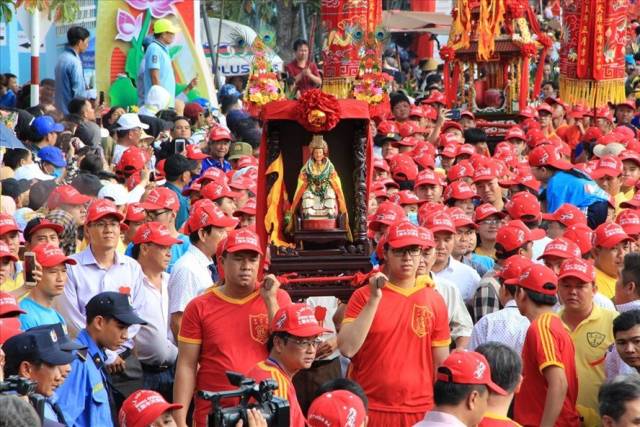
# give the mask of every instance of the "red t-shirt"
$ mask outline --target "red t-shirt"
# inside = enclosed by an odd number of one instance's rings
[[[313,89],[317,87],[307,76],[301,78],[296,87],[300,92],[302,94],[308,90]],[[286,65],[285,69],[291,78],[295,78],[298,74],[302,72],[304,68],[299,67],[296,61],[294,60]],[[320,75],[319,71],[315,63],[311,62],[308,66],[312,74],[319,77]]]
[[[267,310],[263,300],[257,290],[243,299],[234,299],[226,296],[216,288],[212,288],[193,299],[186,307],[183,316],[178,341],[201,345],[198,371],[196,381],[197,390],[219,391],[236,389],[229,382],[225,374],[227,370],[245,374],[258,362],[265,359],[268,355],[266,344],[269,334],[269,322]],[[195,396],[195,418],[197,426],[204,426],[212,404]],[[277,297],[279,306],[291,305],[291,299],[285,291],[279,289]]]
[[[279,388],[274,392],[274,396],[279,398],[288,400],[290,407],[290,427],[304,427],[306,422],[304,415],[298,402],[295,389],[291,379],[276,363],[269,359],[257,363],[249,372],[247,376],[256,380],[256,383],[270,378],[277,381]]]
[[[573,342],[567,329],[558,316],[552,313],[544,313],[532,322],[527,331],[522,351],[523,367],[523,380],[520,391],[516,396],[515,403],[514,419],[524,426],[539,426],[542,418],[548,387],[543,371],[546,367],[557,366],[563,368],[569,384],[561,412],[555,424],[556,427],[569,427],[580,426],[580,420],[576,407],[576,402],[578,391],[578,382],[575,365],[575,350]]]
[[[443,299],[434,289],[419,285],[411,289],[403,289],[388,283],[382,290],[383,294],[369,332],[362,346],[352,359],[348,376],[358,382],[363,388],[369,400],[370,409],[378,411],[412,413],[429,411],[433,405],[433,386],[434,370],[432,354],[432,347],[448,346],[450,342],[447,308]],[[370,291],[368,285],[355,290],[348,303],[343,324],[353,321],[359,314],[369,299]]]
[[[478,425],[477,427],[522,427],[518,423],[510,419],[510,418],[493,414],[485,413],[484,417]]]

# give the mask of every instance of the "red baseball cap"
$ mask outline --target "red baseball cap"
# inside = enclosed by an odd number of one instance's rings
[[[115,203],[110,200],[106,199],[95,199],[89,206],[87,210],[87,215],[85,220],[85,224],[89,224],[107,216],[111,216],[115,217],[120,221],[124,220],[124,216],[119,212]]]
[[[573,165],[565,160],[562,159],[559,149],[553,145],[549,144],[537,145],[530,153],[528,157],[530,166],[535,167],[550,166],[562,170],[572,170]]]
[[[498,176],[496,169],[492,166],[486,164],[480,166],[475,169],[473,177],[473,182],[476,183],[476,182],[492,180]]]
[[[530,258],[520,255],[512,255],[503,262],[501,269],[496,272],[495,277],[501,278],[505,284],[510,285],[517,284],[519,278],[525,269],[529,268],[533,263]]]
[[[377,125],[377,130],[378,134],[399,134],[399,130],[398,125],[396,122],[388,120],[379,123],[378,127]]]
[[[408,190],[402,190],[390,196],[389,200],[402,206],[406,205],[419,204],[422,202],[412,191]]]
[[[607,106],[602,106],[604,107],[597,108],[595,112],[595,118],[602,118],[610,122],[614,121],[613,113],[612,115],[610,108]]]
[[[140,204],[144,209],[152,211],[166,209],[172,210],[173,212],[177,212],[180,208],[180,202],[175,192],[167,187],[156,187],[148,193],[144,201]]]
[[[432,90],[434,91],[431,91],[430,95],[427,99],[422,102],[425,104],[439,104],[446,105],[446,99],[443,93],[437,90]]]
[[[383,179],[379,179],[375,182],[377,183],[381,183],[386,187],[384,188],[390,187],[399,188],[399,184],[392,179],[390,178],[387,178]]]
[[[411,181],[415,180],[418,174],[418,168],[410,155],[406,154],[398,154],[394,156],[389,160],[390,169],[394,180],[399,181],[407,180]]]
[[[568,227],[574,224],[587,224],[587,220],[585,215],[580,209],[575,206],[571,204],[565,203],[558,208],[554,213],[546,213],[542,215],[542,219],[549,221],[556,221],[560,223],[566,227]]]
[[[382,158],[378,157],[375,157],[373,163],[374,168],[380,169],[387,172],[391,172],[388,164],[386,160]]]
[[[236,210],[233,215],[235,216],[239,216],[242,214],[252,215],[256,215],[257,206],[256,203],[256,198],[251,197],[247,201],[243,207],[236,209]]]
[[[375,231],[379,231],[381,225],[390,225],[402,219],[406,219],[406,215],[403,209],[399,206],[389,201],[385,201],[380,203],[369,224],[369,228]]]
[[[148,162],[149,158],[146,152],[142,149],[136,146],[131,146],[124,151],[120,159],[115,168],[117,172],[118,171],[124,172],[129,171],[138,171],[144,168],[145,164]]]
[[[440,180],[436,174],[433,169],[422,169],[416,178],[414,185],[416,188],[422,185],[440,185]]]
[[[165,412],[176,409],[182,408],[181,404],[172,404],[167,402],[158,392],[150,390],[137,390],[124,401],[119,412],[119,424],[128,427],[146,427],[150,425]]]
[[[78,263],[74,259],[67,257],[61,248],[51,243],[41,243],[32,248],[37,262],[44,267],[53,267],[64,263],[66,264],[75,265]]]
[[[525,269],[519,278],[517,284],[523,288],[546,295],[555,296],[557,292],[558,279],[555,273],[547,267],[541,264],[537,264],[533,263],[529,268]]]
[[[211,141],[223,141],[227,140],[230,141],[232,140],[232,136],[229,131],[225,128],[221,126],[216,126],[209,131],[208,140]]]
[[[463,350],[453,352],[448,356],[437,370],[437,381],[450,382],[448,383],[462,384],[485,385],[494,393],[505,396],[507,392],[491,380],[491,376],[490,365],[484,356],[480,353]]]
[[[424,242],[423,247],[426,248],[432,248],[436,246],[436,244],[434,236],[432,231],[425,227],[419,226],[418,228],[419,234],[419,238]]]
[[[437,121],[438,113],[436,109],[430,105],[426,104],[422,104],[421,107],[424,114],[424,117],[429,119],[433,121]]]
[[[582,253],[579,247],[576,243],[569,239],[562,237],[551,240],[545,247],[543,254],[536,259],[541,260],[548,256],[553,256],[564,259],[572,258],[577,257],[581,257]]]
[[[517,126],[513,126],[515,127],[510,128],[505,135],[504,140],[508,141],[511,139],[519,139],[525,141],[526,141],[527,137],[523,129]]]
[[[421,106],[412,105],[410,109],[410,117],[416,116],[414,117],[420,117],[424,118],[427,117]]]
[[[17,224],[13,216],[6,213],[0,213],[0,235],[3,235],[7,233],[17,231],[21,231]]]
[[[453,221],[456,229],[460,228],[465,227],[477,228],[476,224],[474,223],[472,218],[464,212],[461,208],[455,207],[450,207],[445,210],[449,214]]]
[[[475,199],[479,198],[475,191],[467,182],[463,181],[454,181],[446,187],[443,193],[444,199],[445,201],[454,200],[460,200]]]
[[[521,219],[524,217],[533,217],[537,220],[540,220],[542,216],[540,203],[537,197],[527,191],[523,191],[514,194],[506,204],[505,209],[510,217],[513,219]]]
[[[335,390],[323,394],[313,400],[308,410],[307,424],[311,427],[357,427],[362,426],[367,415],[366,410],[362,401],[358,396],[347,390]]]
[[[464,131],[460,123],[453,121],[449,120],[444,122],[441,128],[441,132],[444,133],[449,129],[456,129],[460,131]]]
[[[134,244],[153,243],[162,246],[170,246],[174,244],[180,244],[184,242],[171,236],[169,229],[163,224],[154,221],[142,224],[136,231],[135,235],[133,236],[132,241]]]
[[[213,201],[221,198],[226,197],[234,199],[240,195],[236,192],[232,191],[230,187],[226,184],[213,182],[208,184],[207,184],[202,187],[200,193],[202,197],[207,198]]]
[[[446,143],[448,144],[444,145],[440,153],[441,157],[451,158],[455,158],[457,154],[458,150],[458,143]]]
[[[522,109],[518,112],[518,116],[524,117],[527,118],[537,118],[538,116],[536,109],[534,107],[527,105]]]
[[[285,332],[291,335],[299,337],[310,337],[320,335],[326,332],[330,332],[330,330],[322,327],[313,308],[305,304],[297,303],[299,304],[290,304],[279,309],[276,313],[271,323],[271,332]]]
[[[47,206],[49,210],[55,209],[63,204],[72,205],[82,205],[90,201],[91,197],[81,194],[77,189],[70,185],[63,185],[55,188],[53,190],[50,194],[47,200]]]
[[[462,160],[454,165],[448,170],[447,175],[449,181],[455,181],[467,177],[472,178],[474,173],[474,168],[471,163],[467,160]]]
[[[473,156],[473,155],[477,154],[474,146],[470,144],[463,144],[457,146],[456,157],[463,155]]]
[[[427,216],[424,220],[423,226],[431,230],[435,235],[435,233],[444,231],[445,232],[456,233],[456,228],[455,224],[450,214],[443,210],[436,212],[431,215]]]
[[[7,292],[0,292],[0,319],[17,316],[27,312],[20,308],[18,303],[15,297],[11,294]]]
[[[621,175],[623,170],[622,162],[617,157],[611,156],[604,156],[599,159],[595,169],[591,174],[592,179],[599,179],[605,176],[613,177],[617,177]]]
[[[433,154],[427,151],[423,151],[413,156],[414,161],[417,165],[423,169],[431,169],[435,167],[435,158]]]
[[[413,147],[417,146],[417,144],[421,140],[412,136],[406,136],[408,137],[404,137],[400,140],[398,141],[393,145],[398,146]]]
[[[622,161],[631,161],[637,164],[638,165],[640,165],[640,154],[636,151],[630,150],[628,149],[621,152],[619,158]]]
[[[444,147],[452,144],[457,146],[463,143],[463,141],[457,134],[451,133],[441,133],[439,137],[439,146]]]
[[[463,110],[460,115],[461,117],[465,117],[465,116],[473,120],[475,120],[475,114],[468,110]]]
[[[198,183],[204,186],[207,183],[212,181],[219,183],[227,183],[228,179],[225,173],[220,169],[215,167],[211,167],[206,169],[204,173],[198,178],[194,182]]]
[[[553,109],[552,108],[549,104],[545,103],[538,105],[537,110],[538,114],[542,113],[540,112],[545,112],[551,114],[553,113]]]
[[[390,225],[386,234],[386,243],[392,248],[399,248],[416,245],[422,247],[426,244],[420,237],[419,228],[406,220],[404,221],[398,221]]]
[[[627,201],[620,203],[620,208],[627,209],[636,209],[640,208],[640,191],[636,191],[633,198]],[[2,234],[1,231],[0,234]]]
[[[11,253],[9,248],[4,242],[0,242],[0,259],[5,258],[10,258],[12,262],[19,261],[17,257]]]
[[[183,188],[181,192],[182,195],[188,197],[193,193],[199,193],[201,189],[201,187],[200,183],[194,181],[188,186]]]
[[[622,211],[617,215],[616,219],[616,223],[622,226],[625,232],[630,236],[635,236],[640,234],[640,211],[627,209]]]
[[[127,209],[125,217],[125,221],[138,222],[143,222],[146,218],[145,210],[141,203],[132,203],[127,205]]]
[[[217,228],[225,228],[236,227],[239,221],[226,215],[215,203],[208,199],[202,199],[193,205],[190,214],[189,218],[185,224],[185,230],[187,234],[192,233],[202,228],[210,225]]]
[[[186,156],[188,159],[197,160],[202,160],[208,157],[208,155],[202,152],[198,144],[188,144],[186,147]]]
[[[223,252],[229,252],[231,253],[241,251],[251,251],[256,252],[261,255],[263,255],[263,251],[260,247],[258,237],[256,233],[245,227],[246,228],[236,229],[229,232],[225,241],[224,240]]]
[[[592,263],[578,256],[577,257],[571,258],[562,263],[558,277],[561,280],[570,277],[574,277],[586,283],[594,282],[595,278],[595,270]]]
[[[502,219],[506,215],[502,212],[497,210],[492,204],[488,203],[484,203],[476,208],[474,214],[474,221],[477,223],[482,221],[490,216],[495,215]]]
[[[593,247],[593,243],[594,231],[584,223],[576,223],[567,227],[567,228],[563,234],[563,237],[572,241],[576,243],[580,249],[581,253],[584,255],[591,251]]]
[[[622,226],[616,223],[608,222],[598,226],[595,231],[594,246],[610,249],[623,242],[628,241],[633,241],[633,238],[626,233]]]
[[[257,185],[256,181],[245,175],[241,175],[233,178],[231,180],[228,184],[229,187],[234,190],[249,190],[255,193],[255,188]]]
[[[501,244],[505,251],[509,252],[521,247],[528,242],[532,242],[541,238],[545,234],[544,230],[539,229],[531,230],[520,220],[512,220],[505,225],[499,228],[496,237],[496,243]]]
[[[204,108],[197,102],[189,102],[185,104],[183,112],[184,116],[191,119],[195,122],[198,118],[199,114],[204,112]]]
[[[405,121],[399,125],[399,133],[402,138],[410,137],[417,133],[423,133],[427,131],[427,130],[421,127],[418,123],[411,121]]]

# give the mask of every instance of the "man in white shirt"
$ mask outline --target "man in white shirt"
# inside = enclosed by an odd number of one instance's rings
[[[433,275],[436,281],[441,278],[445,279],[457,285],[464,301],[467,302],[471,299],[480,281],[480,277],[474,269],[456,260],[451,256],[454,244],[454,235],[456,231],[453,220],[448,213],[442,211],[429,216],[425,221],[424,226],[430,229],[434,234],[436,245],[436,260],[432,268]]]
[[[139,313],[145,303],[141,291],[143,279],[143,274],[139,264],[131,258],[117,253],[116,248],[120,239],[120,227],[123,216],[112,201],[99,198],[89,205],[84,227],[89,246],[84,250],[70,257],[78,263],[67,267],[68,280],[63,293],[57,300],[59,311],[67,321],[70,334],[74,335],[86,326],[85,306],[92,297],[101,292],[109,291],[122,293],[130,295],[134,309]],[[111,373],[122,373],[125,368],[124,359],[131,354],[133,347],[133,340],[139,328],[137,325],[129,328],[129,339],[116,354],[107,350],[107,364]]]
[[[491,341],[502,343],[513,349],[520,355],[529,324],[528,319],[520,314],[514,299],[516,286],[509,284],[513,280],[517,281],[524,270],[533,264],[529,258],[519,255],[514,255],[503,262],[501,270],[495,273],[495,277],[500,283],[498,295],[502,309],[484,316],[474,325],[471,337],[470,349],[475,349],[479,346]]]
[[[482,419],[488,406],[489,392],[504,396],[508,394],[491,380],[491,373],[490,366],[485,357],[479,353],[468,351],[458,351],[450,354],[441,366],[437,370],[437,380],[434,386],[434,396],[435,406],[432,411],[427,412],[423,420],[413,426],[416,427],[475,427]]]
[[[169,275],[165,271],[171,259],[171,246],[183,242],[171,236],[170,230],[164,225],[158,222],[149,222],[140,226],[133,237],[132,257],[139,262],[144,274],[142,290],[146,303],[138,314],[144,317],[148,324],[142,326],[135,339],[137,356],[140,361],[143,373],[143,389],[158,391],[167,401],[172,401],[173,379],[175,372],[175,363],[177,356],[177,346],[170,340],[168,298],[168,289]]]
[[[177,338],[183,313],[186,306],[192,299],[214,284],[212,278],[213,259],[219,242],[223,240],[226,236],[227,229],[233,229],[239,221],[226,215],[211,200],[203,199],[192,206],[191,215],[185,225],[185,231],[189,236],[191,244],[188,250],[175,264],[169,279],[169,312],[171,317],[170,324],[173,337]]]

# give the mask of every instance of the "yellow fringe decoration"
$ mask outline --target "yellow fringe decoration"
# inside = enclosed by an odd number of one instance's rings
[[[338,99],[346,99],[350,98],[352,90],[354,79],[345,77],[341,77],[337,78],[324,78],[322,85],[322,91],[329,94],[334,95]]]
[[[295,246],[285,241],[282,232],[283,228],[282,220],[283,214],[280,210],[282,207],[281,198],[285,198],[284,203],[288,199],[283,179],[284,167],[281,152],[276,159],[269,166],[264,176],[266,176],[272,173],[276,173],[277,177],[275,182],[267,196],[267,209],[264,220],[264,224],[269,236],[269,242],[277,246],[288,247],[293,247]]]
[[[559,81],[560,85],[560,98],[571,104],[581,103],[587,103],[588,106],[600,107],[606,105],[610,102],[616,104],[626,101],[625,90],[625,79],[617,79],[598,81],[586,79],[574,79],[561,76]]]

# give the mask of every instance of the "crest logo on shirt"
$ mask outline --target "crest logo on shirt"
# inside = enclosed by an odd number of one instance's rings
[[[420,306],[414,304],[412,311],[412,317],[411,326],[413,331],[417,337],[421,338],[427,335],[431,331],[434,317],[433,313],[428,306]]]
[[[600,346],[603,342],[606,336],[604,334],[597,332],[588,332],[587,335],[587,341],[591,347],[596,348]]]
[[[269,334],[269,323],[268,318],[266,314],[258,314],[249,316],[250,328],[250,335],[252,339],[261,344],[265,344],[267,342]]]

